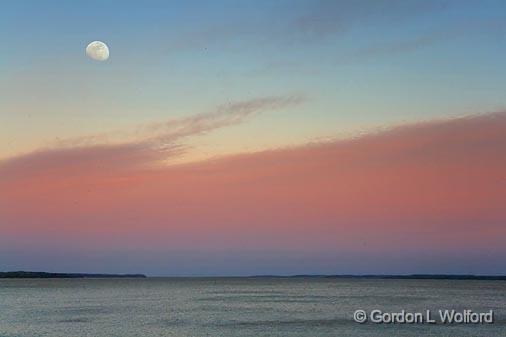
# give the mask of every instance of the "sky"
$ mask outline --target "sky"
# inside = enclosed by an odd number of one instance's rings
[[[506,274],[506,268],[506,48],[506,3],[502,1],[363,0],[353,1],[44,1],[2,1],[0,25],[0,270],[37,270],[71,272],[145,273],[151,275],[370,274],[447,273]],[[95,39],[108,44],[111,58],[101,63],[86,56],[86,46]]]

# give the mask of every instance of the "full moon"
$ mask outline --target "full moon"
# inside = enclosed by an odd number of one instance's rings
[[[87,56],[95,60],[100,61],[104,61],[108,59],[109,57],[109,50],[108,46],[104,43],[100,41],[94,41],[90,43],[89,43],[87,47],[86,48],[86,52]]]

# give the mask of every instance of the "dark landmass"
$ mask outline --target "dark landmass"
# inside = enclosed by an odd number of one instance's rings
[[[219,277],[215,276],[211,278],[303,278],[326,279],[389,279],[412,280],[495,280],[506,281],[506,275],[474,275],[470,274],[466,275],[458,274],[422,274],[400,275],[326,275],[302,274],[300,275],[291,275],[287,276],[275,275],[260,275],[237,277],[230,276],[228,277]],[[40,272],[18,271],[12,271],[10,272],[0,272],[0,279],[4,278],[69,278],[73,279],[84,278],[146,278],[147,276],[143,274],[98,274],[76,273],[58,273]]]
[[[302,275],[280,276],[270,275],[256,276],[252,276],[253,278],[270,277],[297,278],[304,278],[347,279],[402,279],[425,280],[506,280],[506,275],[465,275],[443,274],[413,274],[411,275]]]
[[[0,272],[0,278],[75,278],[137,278],[146,278],[146,276],[142,274],[97,274],[75,273],[58,273],[38,272],[16,271],[10,272]]]

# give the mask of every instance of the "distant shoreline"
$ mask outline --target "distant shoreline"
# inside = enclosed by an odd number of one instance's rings
[[[422,280],[502,280],[502,281],[506,280],[506,275],[480,275],[440,274],[421,274],[399,275],[379,275],[374,274],[370,275],[299,275],[283,276],[269,275],[249,276],[252,278],[266,278],[270,277],[275,278],[311,278],[334,279],[381,279]]]
[[[74,279],[79,278],[145,278],[148,276],[141,274],[111,274],[79,273],[61,273],[39,272],[17,271],[12,271],[10,272],[0,272],[0,279],[4,278],[15,279],[27,278],[31,279],[36,278],[44,279],[55,278],[70,278]]]
[[[375,274],[367,275],[306,275],[302,274],[298,275],[262,275],[240,276],[148,276],[141,274],[112,274],[90,273],[62,273],[40,272],[18,271],[12,271],[8,272],[0,272],[0,279],[43,279],[60,278],[71,279],[94,278],[243,278],[248,279],[255,278],[273,278],[290,279],[301,278],[324,279],[356,279],[405,280],[483,280],[506,281],[506,275],[474,275],[470,274],[466,275],[458,274],[421,274],[399,275],[379,275]]]

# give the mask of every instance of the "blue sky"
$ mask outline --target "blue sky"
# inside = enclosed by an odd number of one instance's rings
[[[501,1],[188,1],[78,1],[9,1],[3,3],[0,15],[0,72],[0,87],[7,96],[0,104],[0,114],[8,120],[0,128],[3,143],[10,142],[15,135],[26,130],[32,135],[11,148],[2,147],[0,153],[12,155],[45,144],[54,137],[63,138],[195,114],[225,103],[265,96],[295,94],[307,97],[308,103],[287,113],[274,114],[224,133],[255,134],[264,124],[275,125],[279,132],[260,142],[244,141],[243,147],[254,148],[267,144],[288,145],[321,137],[335,137],[362,129],[425,119],[499,110],[504,106],[506,38],[506,5]],[[85,44],[93,40],[103,40],[110,45],[111,57],[107,65],[96,66],[83,56]]]

